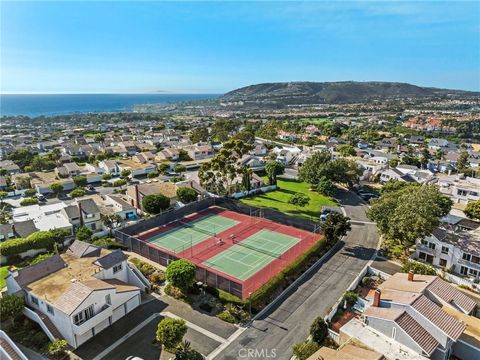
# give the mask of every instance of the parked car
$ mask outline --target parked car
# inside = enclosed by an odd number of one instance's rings
[[[379,195],[374,193],[363,192],[359,192],[358,194],[363,200],[368,201],[375,198],[379,198]]]
[[[35,197],[41,202],[47,201],[46,200],[46,199],[44,195],[42,194],[35,194]]]
[[[95,191],[95,187],[92,185],[88,185],[87,188],[87,190],[91,191]]]

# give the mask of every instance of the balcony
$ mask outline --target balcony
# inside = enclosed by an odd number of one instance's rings
[[[105,304],[99,312],[98,312],[92,317],[86,321],[78,325],[73,324],[72,326],[74,334],[80,335],[83,334],[103,321],[113,315],[112,305]]]
[[[459,259],[458,262],[459,264],[467,266],[470,268],[480,271],[480,264],[478,263],[476,263],[462,259]]]
[[[426,253],[430,255],[436,256],[438,253],[438,249],[432,249],[428,247],[428,245],[421,244],[417,244],[416,247],[416,249],[422,252]]]

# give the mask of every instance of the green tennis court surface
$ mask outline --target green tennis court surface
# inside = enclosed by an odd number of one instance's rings
[[[196,244],[204,241],[213,236],[234,226],[240,222],[215,214],[210,214],[187,223],[177,222],[175,224],[175,228],[146,239],[146,241],[173,252],[181,252]]]
[[[269,230],[261,230],[254,234],[204,262],[202,263],[207,266],[218,270],[242,280],[246,280],[277,258],[279,258],[285,252],[300,241],[300,239]]]

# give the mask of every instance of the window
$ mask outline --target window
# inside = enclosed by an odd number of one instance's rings
[[[111,305],[111,295],[109,294],[108,293],[105,297],[106,304]]]
[[[96,225],[94,222],[92,225],[91,223],[91,228],[92,230],[96,230]]]
[[[422,239],[421,242],[422,245],[427,245],[428,243],[426,240]]]
[[[113,273],[116,273],[122,270],[122,264],[118,264],[120,265],[115,265],[113,268]]]
[[[426,258],[426,253],[422,252],[419,253],[419,257],[421,260],[425,260]]]
[[[471,258],[470,262],[471,261],[473,263],[479,264],[480,262],[480,257],[472,255]]]
[[[91,306],[86,309],[81,311],[74,316],[74,323],[75,325],[79,325],[85,322],[94,316],[94,308],[92,304]]]
[[[54,315],[54,311],[53,307],[48,304],[47,305],[47,312],[48,312],[53,315]]]
[[[460,272],[461,274],[466,276],[467,274],[468,276],[468,268],[464,266],[462,266],[460,270]]]
[[[444,254],[448,254],[449,250],[449,248],[444,246],[442,246],[441,252]]]
[[[36,305],[39,306],[39,303],[38,298],[37,298],[33,296],[31,296],[31,302]]]
[[[447,260],[443,259],[440,259],[439,264],[441,267],[446,267],[447,265]]]
[[[436,248],[436,244],[435,243],[431,243],[431,241],[428,245],[429,248],[434,250]]]
[[[473,269],[469,268],[469,275],[475,277],[479,276],[478,275],[478,271]]]
[[[467,253],[463,253],[462,259],[468,261],[470,261],[471,257],[471,255]]]

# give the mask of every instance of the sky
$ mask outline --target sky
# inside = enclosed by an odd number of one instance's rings
[[[240,87],[262,82],[313,81],[391,81],[412,83],[417,85],[480,91],[480,2],[414,1],[350,2],[344,1],[322,2],[141,2],[137,1],[101,2],[88,1],[26,2],[1,0],[1,22],[0,93],[142,93],[162,91],[173,93],[223,93]]]

